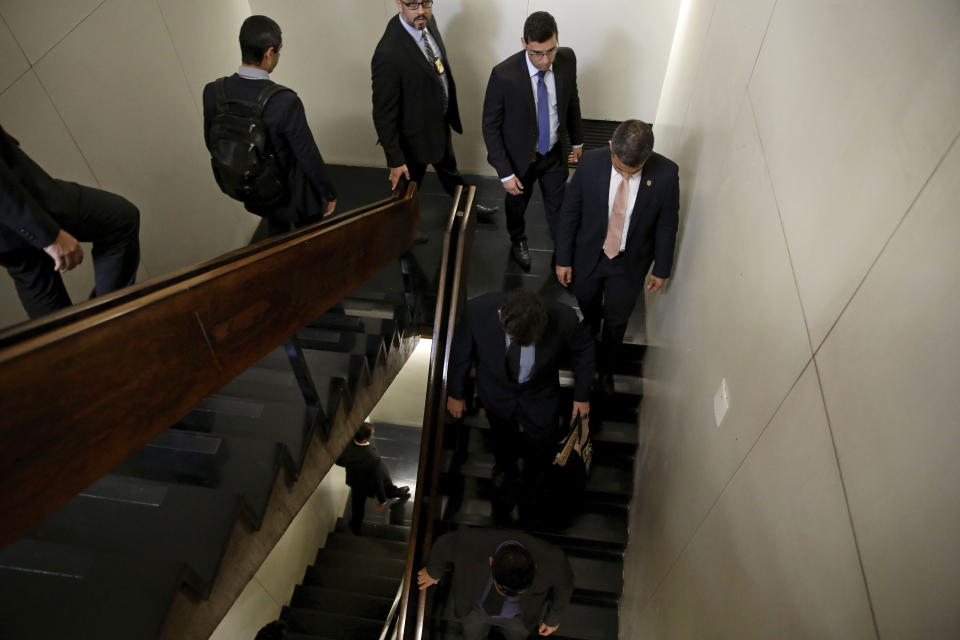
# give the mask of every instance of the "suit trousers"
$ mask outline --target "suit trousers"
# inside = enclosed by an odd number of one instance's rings
[[[457,167],[457,163],[452,144],[450,129],[447,125],[446,132],[447,139],[444,155],[438,162],[432,163],[444,190],[452,198],[457,186],[464,185],[465,182]],[[406,164],[410,174],[410,180],[421,186],[428,165],[409,160]]]
[[[70,202],[59,210],[50,212],[61,228],[81,242],[92,242],[92,257],[94,266],[95,284],[91,297],[109,293],[134,283],[140,259],[139,230],[140,218],[138,208],[121,196],[94,188],[57,180],[64,192],[70,195]],[[13,279],[20,300],[30,319],[70,306],[72,302],[67,292],[60,274],[53,269],[53,260],[42,250],[31,246],[0,253],[0,261]]]
[[[519,497],[521,516],[529,515],[536,502],[542,482],[542,478],[556,452],[556,446],[560,438],[560,433],[532,432],[527,428],[522,428],[516,417],[501,417],[486,408],[486,413],[492,432],[495,463],[495,469],[504,473],[506,477],[500,502],[511,502],[514,498]],[[518,496],[514,493],[512,485],[516,479],[518,471],[518,461],[523,458],[523,468]],[[505,512],[509,512],[513,505],[500,505]]]
[[[399,496],[399,488],[393,482],[386,467],[381,463],[376,470],[377,477],[372,484],[383,488],[383,496],[378,496],[371,492],[368,486],[367,490],[351,487],[351,514],[350,527],[354,534],[361,535],[363,521],[365,516],[366,500],[370,497],[376,497],[379,501],[381,497],[388,499]]]
[[[477,605],[467,616],[460,620],[463,627],[464,640],[484,640],[489,637],[491,627],[497,627],[506,640],[525,640],[534,631],[526,628],[520,616],[506,619],[500,618],[493,618]]]
[[[562,144],[558,142],[545,156],[537,154],[536,158],[529,166],[523,176],[518,176],[524,191],[519,195],[505,194],[505,206],[506,222],[511,242],[515,243],[526,239],[525,228],[525,212],[532,196],[534,183],[539,182],[547,221],[552,241],[554,239],[557,218],[563,201],[564,190],[568,175],[566,160],[563,155]]]
[[[601,252],[600,260],[592,273],[584,278],[578,278],[575,273],[572,287],[585,322],[595,338],[599,337],[599,347],[597,351],[597,370],[601,373],[612,373],[615,364],[617,351],[622,343],[630,317],[634,308],[643,283],[642,278],[638,281],[630,275],[622,256],[611,259]]]

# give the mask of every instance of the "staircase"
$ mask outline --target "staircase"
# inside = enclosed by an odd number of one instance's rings
[[[0,550],[0,617],[3,637],[61,638],[86,637],[123,640],[159,637],[173,602],[210,597],[228,547],[261,527],[271,507],[271,495],[290,493],[308,461],[308,451],[354,408],[355,401],[392,356],[411,347],[408,307],[376,296],[346,298],[339,309],[322,315],[299,332],[295,340],[274,351],[207,398],[176,424],[17,540]],[[109,429],[103,434],[103,447],[110,447]],[[167,637],[186,637],[167,628]],[[310,595],[299,595],[297,602],[309,602]]]
[[[594,448],[592,468],[581,502],[570,506],[570,512],[558,523],[520,523],[495,519],[491,501],[494,492],[491,479],[494,460],[491,431],[482,409],[465,416],[459,428],[448,424],[445,445],[447,453],[442,485],[446,500],[440,533],[464,526],[521,528],[562,548],[570,561],[574,574],[574,591],[571,603],[554,638],[568,640],[615,640],[618,636],[618,611],[623,582],[623,555],[628,539],[628,509],[633,490],[634,464],[638,444],[637,421],[641,392],[640,363],[644,347],[625,344],[615,376],[616,393],[613,398],[592,398],[591,426]],[[462,637],[461,628],[452,611],[452,597],[438,597],[435,601],[431,637],[456,640]],[[572,372],[561,372],[561,383],[567,388],[568,404],[572,401]]]
[[[402,501],[378,511],[376,500],[369,497],[364,513],[363,536],[356,536],[349,530],[350,506],[328,538],[325,547],[319,550],[313,565],[307,568],[301,584],[297,586],[289,606],[284,608],[281,617],[289,628],[288,638],[303,640],[378,640],[386,620],[397,598],[407,557],[412,501]],[[412,486],[416,479],[421,428],[377,423],[374,440],[395,484]]]

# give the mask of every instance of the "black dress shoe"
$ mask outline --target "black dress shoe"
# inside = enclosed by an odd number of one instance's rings
[[[511,252],[512,257],[523,270],[529,271],[531,267],[531,258],[526,240],[522,240],[517,242],[512,243]]]
[[[429,236],[425,233],[421,231],[418,231],[414,241],[414,245],[420,245],[425,244],[429,242]]]
[[[488,216],[494,214],[499,210],[499,206],[490,206],[479,203],[474,203],[473,207],[477,213]]]

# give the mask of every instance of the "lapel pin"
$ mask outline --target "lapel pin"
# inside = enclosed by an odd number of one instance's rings
[[[652,186],[652,180],[647,179],[649,180],[646,181],[646,186],[648,186],[648,187]]]

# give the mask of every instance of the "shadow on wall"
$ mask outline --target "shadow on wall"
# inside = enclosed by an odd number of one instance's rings
[[[458,163],[462,172],[471,173],[492,173],[486,161],[486,150],[482,140],[481,121],[483,98],[492,66],[484,61],[496,60],[496,53],[491,43],[496,41],[503,20],[497,4],[470,2],[463,2],[461,11],[450,17],[445,30],[442,34],[448,52],[459,50],[470,55],[451,53],[451,66],[456,83],[461,118],[465,134],[456,142]],[[519,27],[517,39],[518,49],[522,27]],[[476,140],[468,146],[464,143],[469,140]]]

